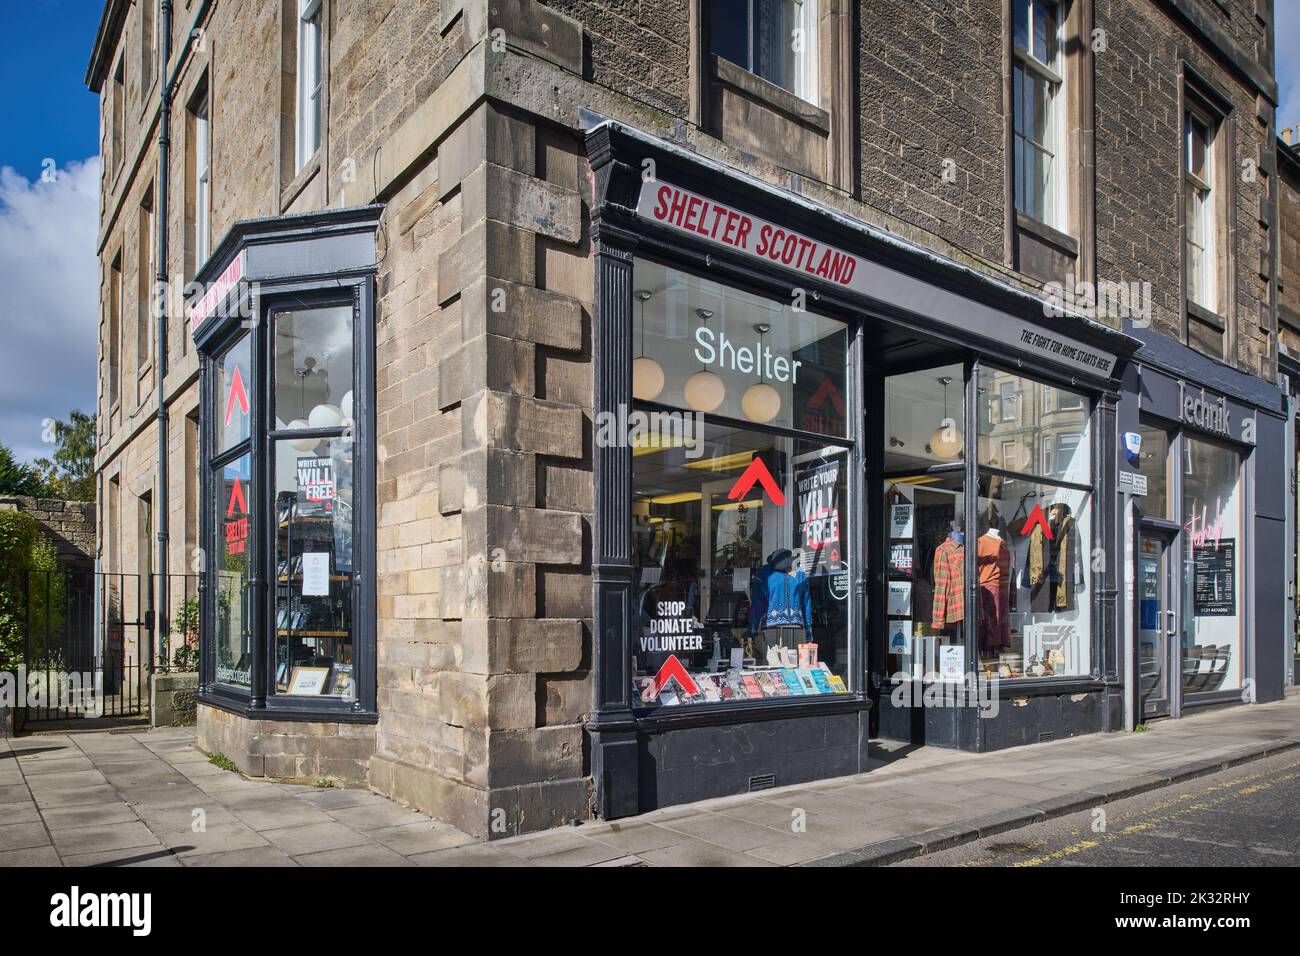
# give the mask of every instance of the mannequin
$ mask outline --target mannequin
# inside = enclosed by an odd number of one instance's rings
[[[1032,611],[1071,611],[1075,609],[1075,594],[1077,585],[1082,578],[1076,524],[1069,505],[1063,502],[1054,502],[1046,511],[1047,523],[1053,535],[1048,539],[1041,525],[1036,526],[1031,533],[1027,559],[1024,573],[1031,592],[1030,599]]]
[[[997,527],[991,522],[977,541],[977,558],[980,610],[980,653],[986,657],[993,657],[1010,646],[1010,625],[1009,600],[1012,580],[1010,548]]]
[[[751,591],[749,626],[751,632],[772,628],[798,627],[804,629],[808,641],[812,641],[811,598],[808,577],[801,567],[796,567],[793,553],[789,549],[781,548],[771,553],[763,567],[756,572]]]
[[[933,579],[934,589],[931,618],[932,627],[940,631],[950,630],[964,620],[964,582],[965,538],[963,517],[959,512],[951,523],[949,535],[936,548],[933,561]]]

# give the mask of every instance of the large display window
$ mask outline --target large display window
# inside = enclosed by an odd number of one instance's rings
[[[275,530],[274,541],[274,694],[354,698],[352,550],[353,376],[353,324],[351,307],[329,307],[280,311],[273,316],[275,351],[273,396],[278,438],[271,447],[274,481]]]
[[[846,384],[847,334],[845,324],[644,259],[635,268],[634,390],[647,426],[632,442],[634,585],[632,660],[635,702],[642,708],[824,697],[849,693],[852,620],[850,593],[852,518],[849,507],[852,448]]]
[[[885,671],[896,679],[963,681],[971,673],[1002,680],[1092,676],[1092,528],[1091,403],[1086,395],[991,366],[974,365],[977,486],[968,486],[965,401],[967,366],[952,364],[887,377],[884,461],[885,525]]]
[[[263,287],[259,321],[250,330],[228,326],[220,344],[200,343],[206,354],[205,450],[211,499],[206,524],[216,559],[208,580],[201,693],[227,705],[280,709],[289,714],[352,715],[368,720],[375,707],[373,596],[366,591],[374,569],[373,468],[369,390],[373,381],[370,323],[357,321],[372,310],[368,279],[338,287]]]
[[[1246,556],[1242,532],[1241,455],[1225,445],[1183,433],[1183,483],[1182,692],[1186,695],[1242,689],[1244,675],[1242,598],[1243,566]]]
[[[889,376],[885,382],[884,520],[886,582],[882,597],[886,622],[886,672],[896,679],[935,679],[942,671],[954,680],[965,675],[965,583],[962,562],[964,536],[965,368],[959,363]]]
[[[1092,497],[1091,403],[1087,395],[983,364],[977,374],[979,449],[977,527],[965,529],[975,539],[977,620],[976,653],[982,675],[1001,679],[1083,677],[1091,675]]]

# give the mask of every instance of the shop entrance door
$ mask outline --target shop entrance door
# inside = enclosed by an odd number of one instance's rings
[[[1177,648],[1177,606],[1169,573],[1171,541],[1167,536],[1146,531],[1140,539],[1137,582],[1138,596],[1138,684],[1141,719],[1169,715],[1173,686],[1169,675],[1177,673],[1174,658]]]

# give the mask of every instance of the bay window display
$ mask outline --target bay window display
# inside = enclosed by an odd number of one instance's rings
[[[1092,513],[1090,403],[1084,395],[990,367],[981,367],[978,374],[979,484],[977,495],[977,527],[966,529],[965,550],[970,551],[973,536],[976,563],[976,651],[982,675],[1004,679],[1088,676],[1091,672]],[[1008,381],[1019,398],[1009,419],[999,406]]]
[[[1231,448],[1185,433],[1183,439],[1183,529],[1184,549],[1182,599],[1182,688],[1184,695],[1239,690],[1243,680],[1241,595],[1245,552],[1242,530],[1240,483],[1241,455]]]
[[[215,652],[215,679],[220,683],[246,689],[251,685],[253,619],[250,584],[255,496],[251,480],[251,338],[246,334],[229,346],[215,361],[216,394],[222,397],[221,413],[215,420],[212,435],[216,452],[212,469],[215,498],[209,503],[218,531],[215,567],[211,568],[215,609],[213,641]]]
[[[252,546],[250,496],[250,457],[246,452],[219,468],[218,496],[216,504],[221,531],[217,565],[215,569],[216,615],[214,642],[216,649],[216,677],[219,682],[247,688],[251,684],[252,623],[249,582],[250,574],[250,553]]]
[[[211,497],[207,526],[215,561],[209,567],[201,693],[220,697],[223,704],[322,714],[373,710],[373,600],[363,589],[374,567],[373,502],[354,508],[354,490],[373,486],[373,459],[363,454],[369,440],[368,402],[353,399],[372,383],[370,363],[358,360],[358,343],[369,343],[368,329],[355,318],[370,309],[370,290],[365,281],[356,284],[351,301],[338,302],[338,289],[264,293],[263,319],[252,333],[233,327],[206,354],[204,451]]]
[[[352,569],[353,357],[352,308],[339,306],[274,313],[274,409],[277,439],[271,446],[275,506],[273,634],[274,693],[295,696],[355,697],[352,627],[353,607]]]
[[[640,399],[631,420],[634,563],[633,652],[634,700],[642,708],[800,699],[848,693],[851,624],[849,491],[852,450],[846,394],[847,329],[842,323],[641,259],[634,272],[635,394]]]

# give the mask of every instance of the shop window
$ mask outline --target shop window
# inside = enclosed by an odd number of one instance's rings
[[[1092,517],[1090,403],[1085,395],[983,365],[977,375],[979,401],[991,404],[1009,380],[1018,394],[1037,399],[1023,402],[1012,422],[989,414],[979,414],[979,484],[976,503],[977,527],[960,529],[963,561],[973,536],[977,571],[974,645],[982,675],[1004,679],[1088,676],[1092,671],[1091,646]],[[1015,453],[1008,457],[1007,442],[1014,443]]]
[[[816,0],[715,0],[706,4],[710,16],[709,31],[712,53],[815,105],[818,101],[816,55]]]
[[[1182,603],[1182,691],[1186,695],[1238,690],[1243,686],[1241,587],[1244,579],[1243,566],[1247,549],[1242,527],[1240,488],[1241,456],[1230,448],[1200,438],[1183,435],[1183,513],[1184,567]]]
[[[1012,471],[1078,483],[1090,481],[1090,417],[1087,399],[1082,394],[1044,383],[1039,387],[1029,379],[984,365],[979,371],[978,392],[982,407],[980,411],[979,463]],[[1002,390],[1009,385],[1023,398],[1009,420],[996,412]],[[1007,440],[1014,440],[1018,453],[1013,461],[994,461]],[[1037,403],[1028,399],[1037,396]]]
[[[885,391],[885,417],[887,433],[883,472],[887,474],[963,461],[964,454],[964,394],[962,365],[957,364],[891,376],[887,379]],[[1011,452],[1016,444],[1009,438],[999,449],[1004,454]]]
[[[351,305],[279,312],[274,315],[274,410],[278,440],[273,443],[270,458],[274,475],[275,531],[272,560],[275,581],[274,620],[274,687],[277,694],[355,699],[353,640],[353,483],[353,313]]]
[[[211,571],[215,613],[211,651],[215,658],[213,673],[217,682],[249,690],[251,686],[253,613],[250,586],[254,555],[254,506],[258,498],[252,482],[251,452],[252,386],[252,338],[244,334],[215,358],[216,381],[213,392],[219,399],[212,419],[213,455],[212,474],[215,499],[208,503],[217,532],[216,561]]]
[[[373,393],[373,369],[366,357],[373,355],[371,276],[352,283],[338,278],[319,288],[273,283],[260,285],[261,319],[248,334],[234,316],[203,326],[198,342],[203,380],[202,450],[207,502],[202,546],[217,559],[206,564],[209,597],[205,601],[200,693],[234,707],[254,706],[285,713],[371,720],[375,710],[374,501],[354,509],[354,477],[362,495],[373,495],[374,457],[366,396]]]
[[[849,449],[723,425],[705,425],[697,457],[688,457],[688,449],[664,440],[634,451],[633,478],[636,581],[634,668],[637,697],[644,707],[841,694],[849,690],[848,495]],[[757,467],[764,477],[737,495]]]
[[[638,261],[634,273],[634,396],[638,399],[631,433],[636,587],[633,611],[633,690],[641,707],[775,700],[847,693],[854,688],[848,668],[852,616],[849,583],[851,527],[848,502],[852,434],[846,388],[847,332],[844,324],[649,261]]]
[[[251,358],[252,342],[250,337],[245,336],[225,351],[216,364],[216,394],[220,399],[219,407],[215,410],[220,413],[212,417],[215,428],[216,454],[222,454],[247,441],[250,437],[251,415],[247,413],[251,402],[253,379],[251,373]]]
[[[1025,677],[1086,676],[1091,673],[1091,492],[1019,476],[980,474],[977,527],[974,531],[977,568],[977,653],[983,675],[1009,679]]]
[[[1168,486],[1168,461],[1170,441],[1168,432],[1162,427],[1142,423],[1139,428],[1140,448],[1137,466],[1139,472],[1147,478],[1148,493],[1140,502],[1144,516],[1165,519],[1170,517]]]
[[[1042,0],[1014,0],[1014,23],[1013,111],[1015,206],[1020,213],[1060,230],[1065,231],[1062,133],[1064,70],[1061,61],[1060,25],[1061,21],[1059,4]]]
[[[848,435],[846,376],[847,332],[840,322],[698,276],[641,259],[636,266],[633,308],[634,338],[633,390],[635,399],[776,427],[784,427],[842,438]]]
[[[219,530],[218,561],[213,571],[215,596],[215,622],[213,642],[215,654],[215,678],[217,682],[247,689],[251,686],[253,616],[251,603],[250,578],[254,542],[252,521],[254,498],[251,480],[251,458],[245,452],[217,468],[215,512]]]
[[[297,117],[296,162],[295,169],[299,171],[314,157],[321,144],[322,42],[322,0],[298,0],[297,37],[297,76],[296,99]]]
[[[887,538],[886,583],[883,598],[886,617],[886,673],[896,679],[935,680],[945,668],[962,676],[968,671],[964,661],[965,589],[963,562],[964,546],[964,484],[961,471],[886,477],[884,518]],[[887,385],[887,394],[892,393],[894,380],[907,376],[894,376]],[[954,656],[961,658],[954,668]]]

